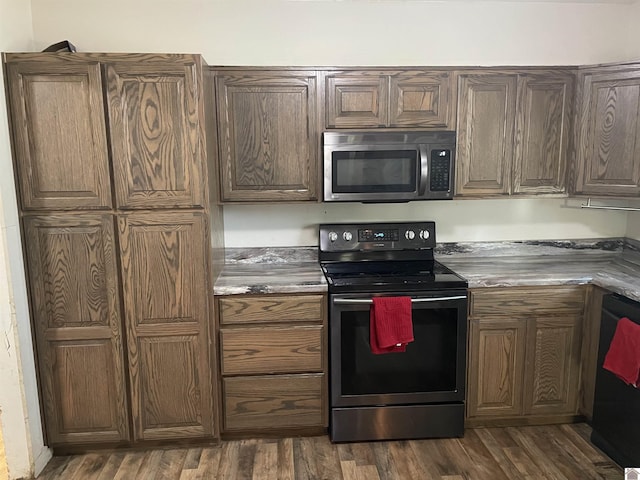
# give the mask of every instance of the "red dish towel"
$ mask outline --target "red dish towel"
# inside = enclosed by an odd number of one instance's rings
[[[613,373],[627,384],[637,386],[640,374],[640,326],[629,319],[625,317],[619,320],[611,343],[603,364],[603,368]]]
[[[406,349],[406,344],[414,340],[411,312],[411,297],[374,297],[372,306],[370,310],[370,345],[372,353],[377,354],[396,352],[404,352]]]

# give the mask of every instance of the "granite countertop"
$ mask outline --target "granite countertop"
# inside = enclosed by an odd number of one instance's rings
[[[469,282],[469,287],[525,286],[591,283],[640,302],[640,242],[626,239],[607,239],[603,240],[577,240],[538,242],[453,243],[438,245],[435,254],[436,260],[450,268]],[[225,266],[214,287],[214,295],[222,295],[260,293],[288,293],[327,292],[327,283],[317,261],[316,246],[293,248],[229,249],[225,252]]]

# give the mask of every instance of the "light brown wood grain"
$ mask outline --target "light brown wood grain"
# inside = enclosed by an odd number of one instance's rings
[[[81,58],[71,59],[63,64],[41,57],[27,57],[23,61],[7,64],[7,87],[11,112],[11,120],[15,149],[15,166],[22,206],[25,210],[38,209],[107,209],[111,207],[111,191],[100,65],[95,61],[88,61]]]
[[[5,451],[4,440],[1,425],[0,428],[0,479],[8,479],[8,472],[6,460],[6,455]]]
[[[220,324],[270,323],[291,322],[322,322],[325,305],[325,298],[321,295],[289,295],[285,296],[273,295],[265,296],[251,295],[247,296],[235,295],[219,299],[220,309]]]
[[[356,72],[332,72],[325,77],[325,110],[327,128],[352,128],[383,127],[388,124],[389,112],[389,76],[375,72]]]
[[[209,346],[209,327],[206,266],[207,242],[204,215],[198,212],[165,213],[121,215],[119,221],[123,288],[127,293],[124,298],[126,327],[128,333],[129,369],[134,430],[136,439],[144,440],[173,438],[203,437],[214,434],[213,416],[212,379]]]
[[[573,96],[575,77],[571,73],[559,72],[549,73],[528,73],[518,76],[518,96],[516,110],[515,143],[515,152],[513,170],[513,193],[541,194],[546,193],[564,193],[566,189],[566,173],[570,134],[572,130]]]
[[[223,201],[282,201],[315,200],[317,196],[319,133],[317,125],[317,80],[315,71],[224,71],[216,75],[216,85],[219,155]]]
[[[323,327],[319,325],[304,326],[225,329],[220,331],[221,357],[221,371],[223,375],[242,374],[319,372],[323,370],[323,353],[322,349]]]
[[[585,294],[584,287],[579,285],[559,285],[557,286],[523,287],[503,287],[471,289],[470,293],[469,306],[469,314],[471,318],[478,318],[489,315],[494,316],[507,316],[538,315],[560,313],[582,313],[584,308]]]
[[[223,379],[223,394],[225,425],[225,430],[260,428],[276,428],[280,426],[311,426],[322,425],[324,420],[323,411],[326,406],[323,401],[322,388],[323,374],[303,374],[301,375],[282,375],[239,377],[231,377]]]
[[[497,416],[521,415],[523,411],[523,382],[526,341],[526,323],[519,319],[503,319],[493,320],[488,319],[480,321],[474,320],[470,322],[467,409],[467,415],[471,417],[484,415]]]
[[[199,57],[167,59],[160,63],[150,63],[115,62],[107,64],[107,99],[117,203],[120,208],[158,208],[205,207],[206,191],[206,178],[200,124],[204,119],[200,118],[201,87],[197,82],[201,75]]]
[[[456,170],[456,195],[498,195],[510,193],[510,181],[513,158],[513,135],[515,118],[517,75],[496,73],[464,73],[459,76],[458,88]]]
[[[640,193],[640,124],[637,117],[640,106],[640,73],[635,66],[622,68],[605,66],[581,71],[577,79],[580,85],[578,101],[578,117],[576,125],[576,168],[575,189],[576,193],[638,197]]]
[[[125,397],[125,382],[119,293],[116,269],[113,217],[108,214],[58,214],[46,216],[29,216],[24,219],[28,267],[34,312],[34,323],[38,333],[36,337],[45,422],[49,441],[54,445],[62,443],[97,443],[129,439],[128,408]]]

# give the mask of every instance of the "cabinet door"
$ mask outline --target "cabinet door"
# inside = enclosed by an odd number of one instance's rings
[[[109,215],[59,215],[25,217],[25,236],[41,387],[41,395],[47,436],[52,445],[98,443],[124,441],[129,439],[128,409],[125,394],[125,382],[119,299],[115,258],[113,217]]]
[[[138,62],[121,62],[107,65],[107,96],[117,205],[121,208],[160,208],[203,207],[205,200],[205,182],[200,113],[199,105],[201,93],[199,66],[194,59],[161,63],[147,62],[143,58]]]
[[[208,245],[206,233],[206,217],[199,212],[120,215],[119,226],[122,252],[121,261],[129,359],[129,368],[134,436],[138,440],[154,440],[209,436],[213,434],[213,407],[209,345],[209,329],[206,249]]]
[[[316,77],[315,72],[252,72],[219,73],[216,81],[218,119],[219,158],[221,171],[222,195],[224,201],[280,201],[313,200],[317,198],[318,141],[317,120]]]
[[[392,75],[390,79],[389,110],[389,127],[416,127],[454,129],[453,110],[455,106],[453,99],[452,76],[450,72],[439,72],[408,71]]]
[[[508,194],[510,190],[511,167],[513,160],[513,134],[515,115],[517,76],[504,74],[461,74],[459,78],[456,171],[456,195]]]
[[[346,74],[330,74],[325,77],[325,88],[326,128],[352,128],[383,127],[387,126],[389,105],[388,95],[389,87],[389,76],[375,72],[357,72]]]
[[[579,78],[582,86],[578,127],[578,143],[576,148],[577,164],[576,192],[585,194],[638,196],[640,192],[640,122],[638,114],[640,110],[640,69],[618,71],[604,67],[598,71],[590,71],[582,74]]]
[[[578,388],[580,369],[581,316],[568,314],[551,317],[530,318],[527,322],[529,330],[527,334],[528,343],[527,350],[527,359],[525,371],[525,414],[571,414],[577,411]]]
[[[17,173],[22,206],[24,210],[43,209],[90,209],[111,207],[111,193],[100,66],[97,62],[67,60],[63,62],[58,60],[48,61],[41,56],[33,61],[19,61],[7,64],[7,82],[13,129]]]
[[[515,158],[513,176],[513,193],[537,194],[546,193],[564,193],[566,189],[565,179],[572,106],[574,76],[570,75],[544,73],[542,74],[526,74],[519,77],[515,141]]]
[[[470,321],[467,412],[468,417],[485,416],[506,416],[521,415],[523,411],[523,378],[526,341],[526,323],[518,319],[485,319]]]

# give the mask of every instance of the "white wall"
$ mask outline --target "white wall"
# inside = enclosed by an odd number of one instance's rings
[[[640,212],[635,213],[630,213],[628,216],[628,222],[626,234],[630,238],[640,240]]]
[[[266,205],[254,205],[224,206],[226,247],[281,246],[317,246],[317,223],[360,221],[408,221],[431,220],[436,221],[438,242],[540,239],[596,238],[624,236],[627,228],[627,214],[623,212],[580,209],[580,201],[552,199],[496,200],[465,200],[414,202],[390,205],[336,204],[272,206]]]
[[[4,82],[0,86],[0,175],[0,420],[2,427],[10,478],[26,478],[40,471],[51,456],[50,451],[44,446],[41,425],[25,283],[20,234],[13,177],[10,144],[5,104]],[[0,51],[27,50],[32,49],[32,34],[31,13],[29,3],[22,0],[0,0]]]
[[[121,51],[186,52],[203,53],[209,63],[229,65],[398,65],[581,64],[628,59],[620,46],[627,32],[621,25],[630,7],[626,4],[567,3],[533,2],[365,0],[252,1],[244,0],[114,0],[107,2],[100,0],[32,0],[36,48],[41,48],[66,38],[85,51]]]

